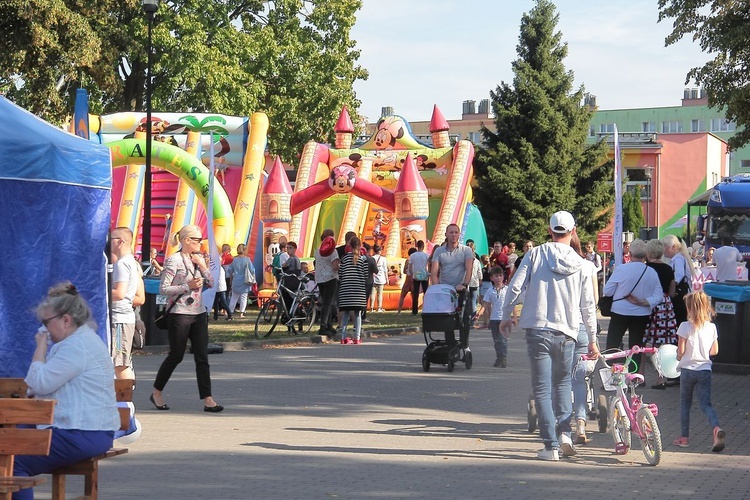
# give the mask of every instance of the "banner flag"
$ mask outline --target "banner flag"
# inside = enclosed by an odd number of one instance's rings
[[[84,88],[76,89],[76,95],[74,109],[74,127],[75,135],[88,140],[90,138],[89,133],[89,97],[87,92]]]
[[[621,156],[618,130],[615,123],[614,128],[614,183],[615,205],[613,237],[613,244],[614,258],[615,266],[623,262],[623,233],[622,186],[622,173]]]

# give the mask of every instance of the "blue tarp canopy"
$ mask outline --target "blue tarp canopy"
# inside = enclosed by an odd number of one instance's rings
[[[104,339],[108,337],[105,245],[109,228],[111,199],[111,165],[109,149],[67,133],[43,121],[0,96],[0,261],[3,267],[0,288],[0,377],[25,377],[35,347],[34,336],[40,325],[34,313],[35,306],[42,301],[50,287],[62,281],[70,280],[91,305],[100,336]]]

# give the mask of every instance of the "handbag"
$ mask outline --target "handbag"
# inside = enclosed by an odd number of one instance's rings
[[[145,347],[145,326],[142,321],[138,319],[135,326],[134,335],[132,345],[132,349],[141,350]]]
[[[255,275],[252,271],[249,266],[245,268],[244,277],[244,283],[247,285],[252,285],[257,283],[257,281]]]
[[[601,315],[606,317],[610,317],[612,313],[612,308],[613,302],[625,299],[628,296],[633,293],[634,290],[637,286],[648,268],[646,265],[641,275],[638,280],[629,293],[624,296],[614,300],[613,296],[607,296],[605,295],[601,297],[598,302],[598,307]]]
[[[184,295],[184,293],[179,295],[171,305],[165,310],[163,314],[156,318],[155,317],[154,323],[159,329],[166,330],[168,329],[168,317],[172,309],[180,298]]]

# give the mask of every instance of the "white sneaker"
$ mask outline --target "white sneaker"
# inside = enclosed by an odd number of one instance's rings
[[[563,433],[559,437],[558,441],[559,441],[563,456],[567,457],[576,455],[576,451],[572,441],[568,434]]]
[[[538,458],[542,460],[551,461],[558,461],[560,460],[559,456],[559,452],[557,448],[553,448],[551,449],[542,449],[538,454]]]

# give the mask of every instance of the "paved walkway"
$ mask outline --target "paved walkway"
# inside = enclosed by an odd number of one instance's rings
[[[637,443],[628,455],[615,455],[611,435],[595,433],[589,445],[578,447],[578,456],[555,463],[538,461],[535,454],[542,446],[538,435],[527,433],[526,405],[530,384],[523,334],[517,330],[509,342],[509,366],[505,369],[493,368],[494,354],[488,330],[472,331],[473,368],[467,371],[461,363],[452,374],[439,364],[424,374],[420,361],[425,342],[420,334],[374,339],[360,346],[331,344],[229,352],[211,356],[214,395],[227,409],[221,414],[204,413],[197,392],[192,359],[188,354],[164,391],[171,411],[156,411],[149,402],[150,386],[163,355],[136,356],[139,385],[134,396],[143,430],[141,438],[129,446],[130,454],[103,462],[100,474],[101,499],[402,499],[509,498],[518,499],[608,497],[741,499],[750,497],[750,398],[750,377],[715,373],[713,400],[728,438],[727,449],[720,454],[710,453],[711,437],[706,419],[697,407],[693,408],[689,449],[674,448],[670,443],[679,433],[679,388],[643,391],[647,401],[657,403],[665,452],[659,466],[649,467]],[[71,477],[67,486],[70,497],[82,494],[82,481]],[[50,498],[48,484],[37,488],[37,498]]]

